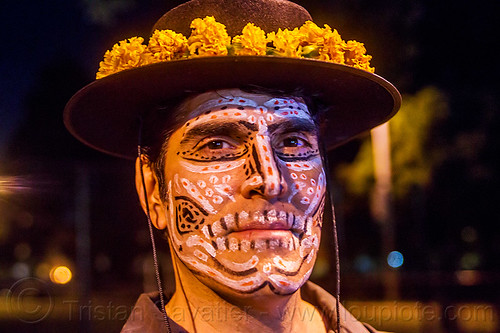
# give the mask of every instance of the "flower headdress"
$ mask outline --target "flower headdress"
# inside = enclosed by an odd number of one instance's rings
[[[199,57],[214,56],[242,56],[246,55],[271,56],[279,56],[299,58],[309,58],[346,65],[374,73],[374,68],[370,66],[371,56],[366,54],[364,44],[353,40],[345,42],[335,28],[332,30],[326,23],[322,29],[311,21],[306,21],[301,27],[290,30],[286,29],[266,34],[262,29],[249,22],[242,30],[241,34],[231,38],[228,34],[224,25],[216,21],[213,16],[208,16],[202,19],[198,17],[192,21],[190,26],[192,30],[191,35],[187,38],[183,35],[170,30],[155,30],[146,46],[142,37],[133,37],[115,44],[112,49],[107,51],[96,75],[97,79],[128,69],[161,62]]]

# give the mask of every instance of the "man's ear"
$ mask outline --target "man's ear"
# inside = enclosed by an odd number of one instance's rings
[[[167,225],[165,207],[161,198],[158,181],[155,174],[147,160],[143,158],[142,161],[142,169],[144,176],[144,186],[141,174],[141,162],[138,157],[136,160],[135,170],[135,179],[136,189],[142,208],[147,215],[147,207],[145,197],[147,197],[151,221],[156,228],[161,230],[166,229]]]

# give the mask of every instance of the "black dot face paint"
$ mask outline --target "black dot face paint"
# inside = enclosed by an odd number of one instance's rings
[[[288,294],[294,292],[309,278],[319,246],[325,191],[325,178],[317,142],[316,129],[306,106],[287,98],[269,98],[261,105],[248,97],[229,97],[210,100],[196,109],[193,118],[171,136],[167,150],[165,175],[168,183],[168,200],[172,209],[169,213],[169,233],[179,258],[195,273],[239,293],[252,293],[265,288],[276,294]]]

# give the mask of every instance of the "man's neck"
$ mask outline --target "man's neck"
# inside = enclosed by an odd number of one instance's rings
[[[320,313],[310,304],[301,299],[300,290],[291,295],[283,296],[274,294],[263,290],[252,297],[233,295],[219,295],[200,281],[178,258],[174,255],[174,264],[176,268],[176,291],[166,307],[169,317],[190,332],[246,332],[250,331],[267,332],[326,332]]]

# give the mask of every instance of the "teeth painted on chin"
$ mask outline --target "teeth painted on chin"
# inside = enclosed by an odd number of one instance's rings
[[[248,252],[246,251],[250,250],[251,244],[251,242],[245,239],[240,242],[240,247],[241,251]]]
[[[294,222],[293,226],[292,228],[296,230],[304,230],[305,228],[305,218],[302,216],[296,216]]]
[[[217,237],[216,239],[217,249],[222,251],[226,250],[225,239],[227,238],[223,237]]]
[[[288,222],[287,219],[287,213],[284,211],[280,211],[278,215],[278,220],[283,223],[287,223]],[[289,225],[290,227],[290,224]]]
[[[230,239],[229,240],[229,250],[234,252],[239,250],[239,242],[236,238],[232,238]]]
[[[262,224],[266,223],[264,215],[261,212],[257,211],[253,213],[253,220],[254,222],[258,222]]]
[[[269,240],[268,244],[268,248],[271,249],[275,249],[279,247],[280,247],[280,241],[275,239],[270,239],[272,240]]]
[[[276,223],[278,221],[276,209],[275,211],[274,209],[267,212],[267,221],[270,223]]]
[[[305,231],[306,235],[311,235],[312,233],[312,227],[313,221],[312,217],[308,217],[307,219]]]
[[[225,223],[228,230],[234,230],[236,226],[235,225],[235,215],[231,214],[227,214],[224,218]]]
[[[273,209],[273,210],[261,212],[261,211],[250,212],[242,211],[235,214],[228,214],[216,221],[212,225],[206,226],[202,229],[205,236],[208,238],[207,234],[214,237],[222,236],[230,232],[238,230],[239,227],[247,225],[252,222],[262,224],[273,224],[278,223],[286,224],[287,228],[293,229],[294,234],[298,235],[303,232],[311,232],[312,225],[313,221],[312,217],[297,216],[292,213],[284,211],[277,211]]]
[[[243,224],[248,221],[249,216],[251,221],[263,224],[268,223],[274,223],[278,222],[282,223],[286,223],[289,228],[304,230],[306,217],[302,216],[297,216],[290,212],[282,211],[277,212],[277,211],[273,209],[265,212],[257,211],[248,213],[244,211],[240,212],[238,218],[239,220],[239,224]],[[226,220],[226,224],[228,224],[228,229],[231,229],[227,221]],[[233,221],[235,216],[230,216],[233,217]]]
[[[201,229],[206,239],[209,240],[211,239],[210,234],[208,228],[208,227],[206,224],[205,227],[204,225],[202,229]]]
[[[267,244],[266,240],[256,240],[255,243],[255,248],[258,252],[263,251],[267,249]]]
[[[292,236],[288,239],[278,239],[274,238],[250,240],[246,239],[241,240],[236,237],[231,237],[221,236],[212,241],[213,248],[219,252],[228,251],[235,252],[240,251],[247,252],[251,250],[261,252],[268,249],[275,250],[281,248],[291,251],[299,249],[303,255],[310,247],[317,248],[318,244],[316,236],[308,237],[304,238],[301,242],[296,236]]]
[[[287,241],[286,248],[295,249],[298,247],[296,242],[304,235],[310,236],[315,222],[312,217],[296,216],[292,213],[284,211],[279,211],[273,210],[261,212],[262,211],[250,212],[242,211],[236,214],[228,214],[211,224],[207,224],[200,229],[206,241],[216,242],[218,249],[223,249],[222,242],[219,238],[226,237],[234,231],[238,231],[241,226],[251,226],[251,222],[262,224],[270,223],[274,225],[278,222],[284,225],[286,224],[286,228],[290,228],[291,233],[295,236],[289,241]],[[226,241],[226,248],[229,247],[227,238]],[[242,247],[248,249],[247,243]],[[285,247],[282,245],[274,247]]]
[[[212,225],[212,231],[215,236],[219,236],[224,234],[225,230],[222,226],[222,223],[219,221],[215,221]]]
[[[293,214],[291,213],[289,213],[288,216],[288,222],[287,220],[289,228],[293,228],[294,226],[294,221],[295,219]]]
[[[239,218],[240,223],[244,223],[248,222],[249,216],[248,212],[245,211],[241,211],[239,214],[238,218]]]

